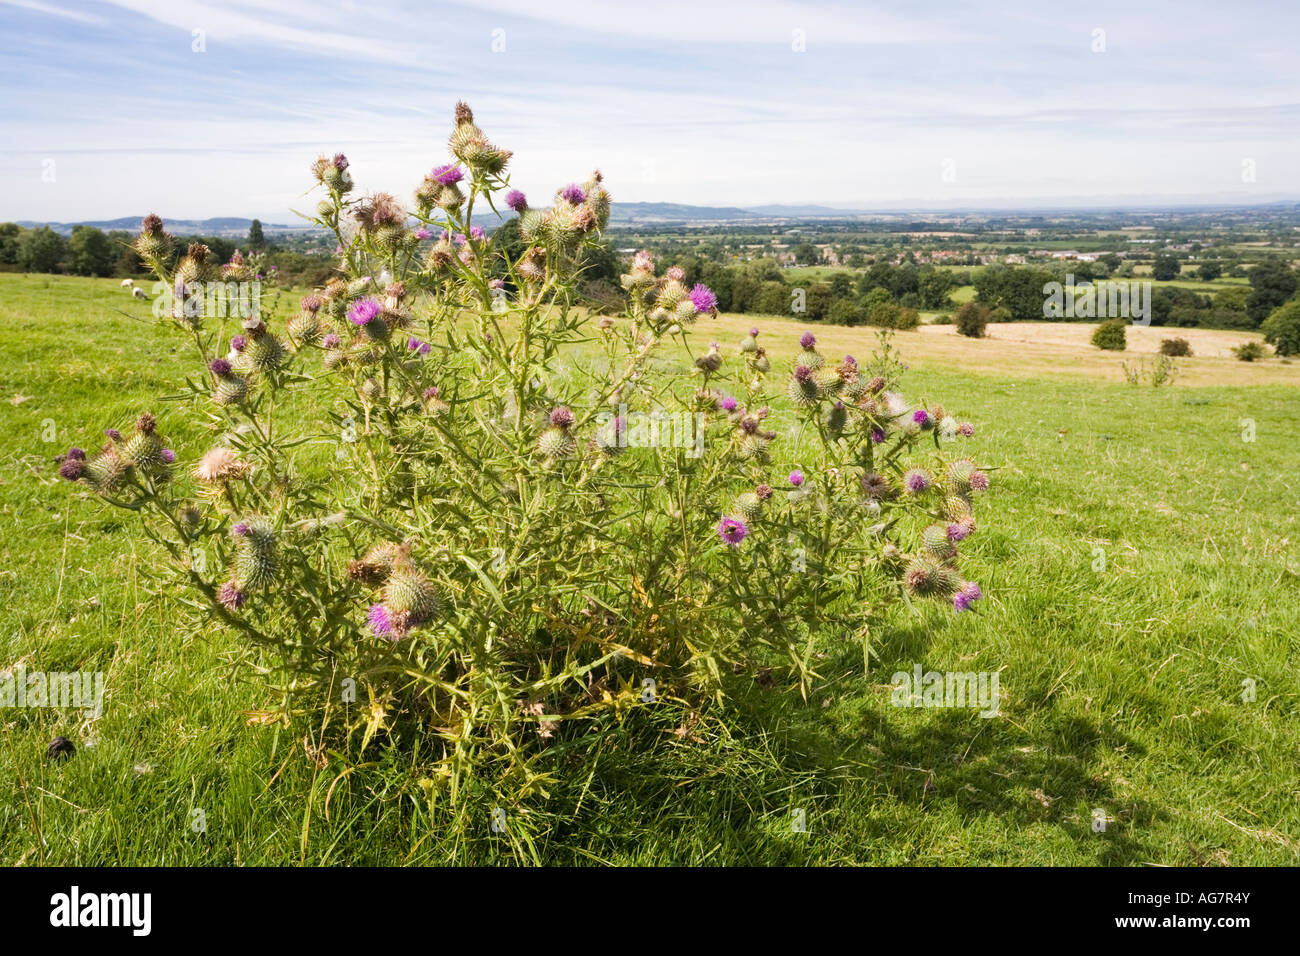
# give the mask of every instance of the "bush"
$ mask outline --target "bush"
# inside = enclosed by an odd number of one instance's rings
[[[1104,350],[1122,351],[1126,349],[1126,321],[1119,319],[1110,319],[1100,323],[1094,332],[1091,341],[1092,345]]]
[[[1163,339],[1159,348],[1159,354],[1171,357],[1189,357],[1193,354],[1188,340],[1180,337]]]
[[[196,627],[226,627],[250,647],[240,666],[266,683],[265,722],[311,731],[326,759],[354,765],[380,735],[411,752],[428,784],[419,800],[453,833],[481,829],[484,806],[516,807],[543,799],[551,776],[575,772],[614,727],[641,727],[646,740],[734,697],[758,675],[807,692],[812,643],[861,632],[884,604],[908,594],[967,610],[981,591],[959,573],[957,544],[975,531],[973,505],[990,480],[971,457],[951,458],[947,447],[973,427],[907,403],[897,388],[903,371],[884,334],[871,362],[828,361],[805,332],[796,365],[775,381],[757,329],[726,359],[717,343],[678,370],[690,326],[717,313],[713,292],[638,252],[619,284],[627,296],[622,316],[591,321],[574,303],[580,258],[607,223],[611,200],[598,175],[557,192],[548,208],[533,207],[503,179],[509,154],[490,143],[461,103],[451,144],[455,161],[426,175],[409,210],[385,193],[356,198],[346,157],[318,158],[316,221],[342,246],[339,273],[287,318],[252,313],[239,322],[190,312],[183,302],[158,318],[191,347],[199,374],[167,390],[169,423],[145,414],[97,451],[68,450],[58,472],[140,519],[151,542],[122,541],[122,550],[157,555],[148,575],[157,593],[180,593]],[[152,215],[134,245],[164,283],[248,278],[243,259],[220,267],[197,244],[170,269],[173,240]],[[523,253],[507,257],[469,218],[493,197],[522,212]],[[197,423],[211,433],[200,446],[171,448],[162,434]],[[779,388],[795,411],[769,411]]]
[[[1277,354],[1284,357],[1300,354],[1300,298],[1289,302],[1274,311],[1260,326],[1266,342],[1273,345]]]
[[[990,320],[990,310],[979,305],[972,301],[964,304],[955,312],[954,321],[957,332],[964,336],[975,338],[984,337],[986,327]]]
[[[1232,349],[1235,356],[1242,361],[1250,362],[1267,357],[1269,353],[1267,347],[1257,341],[1251,341],[1243,344]]]

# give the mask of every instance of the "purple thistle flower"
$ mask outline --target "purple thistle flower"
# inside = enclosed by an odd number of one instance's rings
[[[964,437],[969,437],[973,436],[975,430],[973,424],[966,422],[960,424],[958,428],[959,433]]]
[[[222,584],[218,590],[217,601],[230,610],[237,610],[247,602],[247,594],[234,583],[229,581]]]
[[[438,386],[430,386],[424,390],[423,397],[426,401],[433,398],[438,398],[440,395],[440,390]]]
[[[978,584],[974,582],[964,582],[954,595],[953,602],[955,611],[960,612],[968,610],[973,602],[982,598],[982,592]]]
[[[927,473],[920,469],[911,469],[904,475],[904,483],[907,489],[914,493],[919,493],[923,492],[929,488],[931,484],[931,478]]]
[[[717,307],[718,300],[716,294],[704,284],[698,283],[692,289],[690,293],[690,300],[698,312],[705,313],[714,311]]]
[[[561,190],[561,198],[575,205],[585,202],[586,196],[582,189],[576,184],[571,183]]]
[[[61,465],[57,473],[63,478],[70,481],[76,481],[82,476],[85,466],[83,460],[69,456]]]
[[[332,164],[334,167],[340,170],[348,168],[349,162],[346,156],[340,152],[333,157]]]
[[[929,424],[930,420],[930,415],[925,409],[918,409],[912,414],[913,421],[922,426]]]
[[[749,330],[749,335],[752,337],[756,337],[760,334],[760,330],[756,327],[754,327]]]
[[[381,303],[376,298],[369,297],[356,301],[349,310],[348,317],[353,324],[359,327],[364,327],[379,315],[382,309]]]
[[[372,632],[377,636],[393,639],[392,635],[393,629],[388,609],[382,604],[375,604],[369,610],[367,619]]]
[[[801,383],[808,380],[812,373],[811,369],[807,366],[801,364],[797,366],[794,371],[794,378]]]
[[[161,452],[161,458],[164,463],[171,464],[175,462],[176,456],[175,451],[169,448],[164,448]]]
[[[227,360],[223,358],[219,358],[212,360],[209,364],[209,369],[216,377],[224,377],[230,373],[232,369],[231,363]]]
[[[788,480],[791,485],[798,487],[804,483],[805,478],[802,472],[796,469],[789,474]]]
[[[233,351],[240,352],[247,346],[247,338],[242,335],[234,335],[230,341],[230,344]]]
[[[971,527],[967,522],[949,523],[947,529],[947,536],[952,541],[961,541],[968,537],[971,533]]]
[[[469,241],[465,234],[461,233],[456,233],[452,240],[458,245],[464,245]]]
[[[415,235],[418,240],[426,240],[430,238],[432,234],[428,229],[421,227],[415,231]]]
[[[338,347],[341,341],[339,336],[335,333],[328,333],[322,341],[323,346],[328,349],[333,349]]]
[[[524,193],[516,189],[512,189],[506,195],[505,202],[508,207],[517,213],[521,213],[527,209],[527,200]]]
[[[749,531],[745,523],[737,518],[724,516],[718,525],[718,533],[721,540],[732,547],[739,545],[748,535]]]
[[[871,437],[872,441],[877,444],[882,443],[886,440],[886,434],[881,428],[876,428],[872,430]]]
[[[408,348],[416,352],[421,355],[428,355],[431,351],[431,346],[427,343],[422,341],[417,338],[411,337],[408,342]]]
[[[68,450],[65,457],[71,460],[85,460],[86,456],[84,450],[75,446]]]
[[[247,522],[240,522],[232,527],[232,532],[235,536],[242,537],[248,536],[252,530]]]
[[[816,343],[816,339],[812,332],[804,332],[801,336],[799,341],[802,348],[808,350],[813,348]]]
[[[114,428],[108,428],[103,431],[105,435],[115,442],[120,442],[122,438],[121,432]]]
[[[734,397],[728,396],[722,399],[719,403],[719,407],[723,410],[728,412],[733,411],[737,408],[738,402]]]
[[[470,232],[470,238],[474,240],[483,240],[486,236],[485,232],[482,227],[476,225],[471,227]]]
[[[990,482],[987,474],[981,471],[976,471],[971,474],[969,481],[970,487],[974,490],[979,491],[983,491],[988,489]]]
[[[431,178],[444,185],[449,185],[462,181],[464,173],[456,164],[448,164],[436,167],[429,173]]]
[[[572,426],[576,420],[574,414],[568,407],[562,406],[553,409],[549,416],[550,423],[555,426],[561,428],[568,428]]]

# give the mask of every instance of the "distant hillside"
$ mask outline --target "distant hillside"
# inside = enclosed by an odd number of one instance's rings
[[[252,223],[252,219],[235,217],[218,217],[196,220],[168,219],[164,217],[168,231],[174,234],[234,237],[245,237]],[[18,225],[29,228],[47,225],[56,232],[68,236],[77,225],[86,225],[106,231],[122,230],[133,233],[139,230],[143,216],[131,216],[108,220],[65,222],[50,222],[18,221]],[[267,235],[278,233],[297,233],[317,228],[309,225],[292,225],[263,223],[263,230]]]
[[[647,222],[711,222],[734,221],[765,221],[777,219],[788,219],[858,217],[863,215],[862,211],[838,209],[817,205],[770,205],[751,207],[717,207],[655,202],[615,202],[613,208],[611,218],[614,223]]]

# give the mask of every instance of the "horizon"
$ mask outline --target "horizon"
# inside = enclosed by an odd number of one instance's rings
[[[868,209],[891,205],[964,209],[1282,202],[1300,172],[1300,149],[1294,142],[1300,103],[1289,46],[1300,12],[1249,4],[1273,26],[1202,1],[1133,11],[1113,2],[1044,11],[952,1],[922,15],[828,3],[795,7],[773,0],[747,5],[745,18],[672,0],[651,16],[578,3],[543,9],[512,0],[427,8],[405,3],[377,10],[349,2],[307,7],[298,0],[217,5],[197,0],[0,0],[7,143],[0,169],[17,188],[4,197],[0,219],[63,222],[120,218],[124,209],[183,209],[193,218],[236,216],[288,223],[293,210],[310,208],[308,165],[319,152],[347,152],[361,191],[386,190],[405,199],[426,170],[444,160],[454,102],[468,101],[488,135],[514,151],[513,184],[542,196],[601,167],[618,201],[740,207],[780,203]]]

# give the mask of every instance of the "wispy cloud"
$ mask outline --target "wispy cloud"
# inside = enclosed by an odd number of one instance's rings
[[[492,136],[516,151],[515,183],[542,195],[600,165],[618,199],[727,204],[814,202],[867,206],[910,200],[968,205],[997,200],[1258,196],[1295,195],[1300,178],[1300,81],[1291,47],[1300,10],[1194,0],[1133,5],[1119,0],[1047,5],[943,0],[926,4],[667,1],[623,6],[588,0],[484,0],[478,3],[147,0],[1,0],[1,171],[20,186],[0,198],[0,218],[107,218],[154,209],[172,216],[251,215],[282,222],[303,202],[307,165],[318,152],[347,151],[362,187],[407,193],[430,165],[443,161],[452,105],[466,98]],[[1256,181],[1241,181],[1245,159],[1252,160]]]

